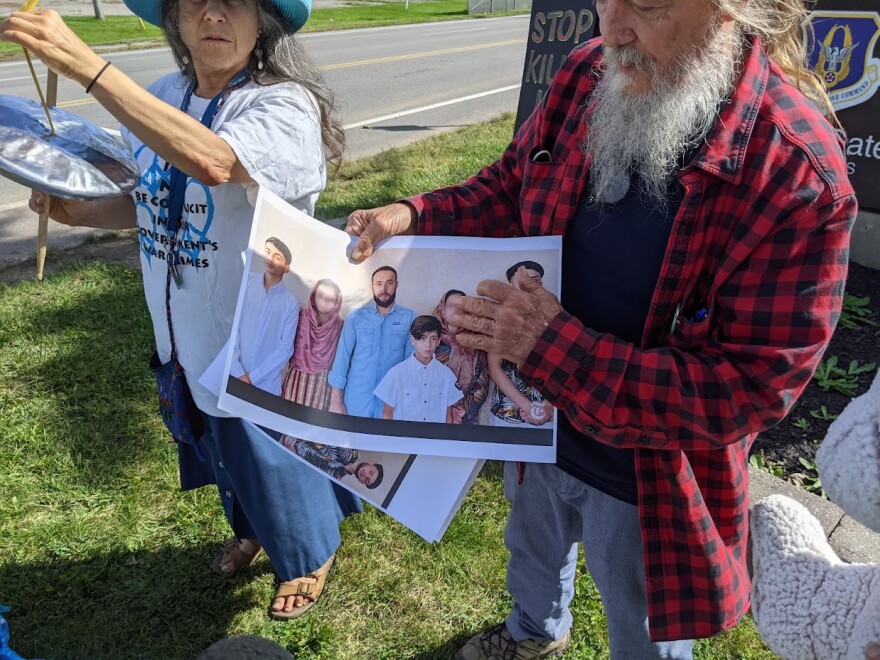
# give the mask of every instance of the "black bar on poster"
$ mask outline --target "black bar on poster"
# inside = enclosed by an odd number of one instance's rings
[[[226,389],[228,394],[273,413],[313,425],[341,431],[406,438],[422,438],[538,446],[553,446],[553,430],[540,428],[519,428],[484,426],[477,427],[426,422],[396,421],[359,417],[314,409],[269,393],[234,377],[228,377]]]

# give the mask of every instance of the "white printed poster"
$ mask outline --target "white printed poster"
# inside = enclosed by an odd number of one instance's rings
[[[447,307],[457,296],[475,296],[478,282],[493,278],[517,286],[527,278],[560,295],[561,237],[482,239],[455,237],[396,237],[383,242],[363,264],[353,264],[348,258],[355,239],[342,231],[305,215],[266,190],[259,192],[230,341],[200,381],[218,394],[221,409],[250,421],[306,463],[366,499],[428,540],[439,540],[485,459],[556,462],[556,410],[519,375],[516,365],[496,355],[464,347],[457,342],[459,329],[448,321]]]
[[[485,462],[480,460],[367,451],[341,448],[298,440],[270,430],[256,427],[266,436],[280,442],[297,457],[398,521],[429,542],[439,542]],[[370,481],[378,473],[378,481]]]

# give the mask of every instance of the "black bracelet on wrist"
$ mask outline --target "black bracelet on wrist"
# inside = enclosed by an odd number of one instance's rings
[[[103,67],[99,71],[91,81],[85,89],[85,93],[88,94],[96,82],[105,71],[111,64],[111,61],[107,61]]]

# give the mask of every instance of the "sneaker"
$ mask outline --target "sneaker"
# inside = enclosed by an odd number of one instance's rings
[[[501,623],[472,637],[455,655],[455,660],[527,660],[562,656],[563,651],[571,644],[571,635],[569,630],[560,640],[529,638],[519,641],[513,640],[505,624]]]

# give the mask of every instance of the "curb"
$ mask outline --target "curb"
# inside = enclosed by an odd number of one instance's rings
[[[764,471],[749,466],[749,496],[751,505],[772,494],[782,494],[804,505],[820,523],[830,544],[840,558],[849,563],[880,563],[880,535],[847,516],[844,511],[831,501],[797,487]]]

